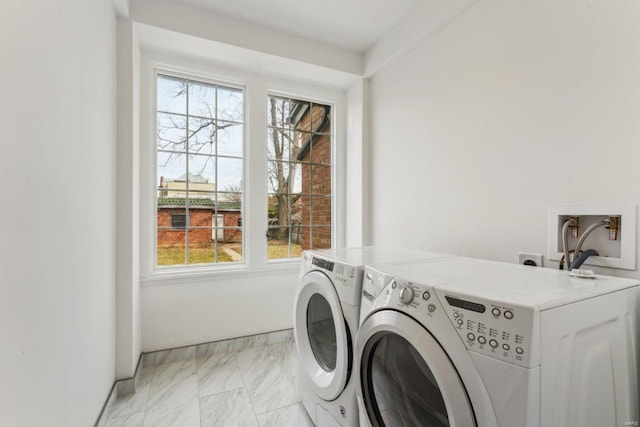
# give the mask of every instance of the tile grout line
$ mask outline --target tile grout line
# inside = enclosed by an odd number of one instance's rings
[[[204,362],[200,362],[200,358],[198,356],[198,348],[203,345],[207,345],[207,350],[210,348],[211,344],[202,344],[194,346],[195,350],[195,365],[196,373],[195,371],[197,386],[197,396],[196,396],[198,407],[198,411],[200,427],[202,427],[203,423],[203,416],[201,406],[201,400],[204,396],[201,396],[200,372],[200,367],[206,363],[206,358]]]
[[[150,399],[151,392],[151,388],[156,375],[156,370],[155,355],[154,357],[153,366],[152,370],[151,377],[149,380],[149,382],[146,401],[144,407],[144,411],[143,415],[142,424],[140,427],[144,427],[144,425],[148,412],[148,407]]]

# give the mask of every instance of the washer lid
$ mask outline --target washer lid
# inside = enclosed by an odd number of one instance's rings
[[[294,314],[294,332],[299,362],[303,372],[308,376],[316,394],[323,399],[328,401],[336,399],[344,389],[350,373],[351,357],[351,340],[335,287],[327,275],[319,271],[312,271],[301,278],[295,299]]]

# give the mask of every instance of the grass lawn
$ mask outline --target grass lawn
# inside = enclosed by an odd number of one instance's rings
[[[181,265],[185,263],[185,247],[159,247],[157,255],[157,261],[159,266]],[[209,247],[207,248],[189,248],[189,264],[211,263],[215,263],[213,248]],[[232,261],[231,257],[219,248],[218,251],[218,262],[228,262]]]
[[[282,241],[270,240],[268,243],[268,259],[293,258],[301,256],[302,252],[301,245],[299,244],[291,244],[291,255],[289,255],[288,248],[288,241]]]
[[[159,266],[185,265],[185,247],[158,247],[157,260]],[[280,241],[272,240],[268,242],[268,259],[276,259],[301,257],[302,252],[301,245],[297,244],[292,244],[291,249],[291,257],[288,253],[288,241]],[[203,248],[189,248],[189,264],[196,264],[215,263],[213,247],[205,247]],[[232,262],[232,258],[219,247],[218,250],[218,262]],[[233,245],[228,247],[241,255],[243,250],[241,245]]]

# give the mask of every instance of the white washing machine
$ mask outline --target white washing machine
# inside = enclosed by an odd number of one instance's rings
[[[638,388],[637,347],[639,290],[637,281],[597,275],[594,279],[574,278],[563,271],[455,257],[421,264],[366,267],[361,310],[361,322],[356,341],[356,386],[361,426],[409,426],[592,427],[638,425]]]
[[[398,260],[422,262],[448,255],[395,248],[364,247],[349,249],[310,250],[303,253],[299,284],[295,298],[294,315],[294,334],[296,343],[298,364],[297,387],[302,403],[317,427],[358,426],[358,414],[353,375],[353,343],[359,322],[360,300],[364,263],[393,262]]]

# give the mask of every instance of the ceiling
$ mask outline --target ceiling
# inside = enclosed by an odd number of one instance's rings
[[[284,32],[358,52],[364,52],[405,17],[422,0],[324,0],[320,1],[300,0],[177,0],[182,3]]]

